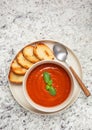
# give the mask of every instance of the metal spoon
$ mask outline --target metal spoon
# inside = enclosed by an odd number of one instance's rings
[[[54,45],[53,49],[55,57],[60,61],[61,61],[65,62],[67,58],[68,53],[66,47],[64,45],[60,44],[55,44],[57,45]],[[75,78],[79,84],[81,88],[87,97],[91,95],[91,94],[82,81],[74,70],[70,65],[69,67]]]

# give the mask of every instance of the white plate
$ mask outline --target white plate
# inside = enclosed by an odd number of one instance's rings
[[[58,112],[48,113],[42,112],[35,109],[31,106],[30,105],[27,101],[23,93],[22,85],[17,85],[10,82],[9,83],[10,89],[13,96],[18,103],[24,108],[32,112],[40,114],[54,114]],[[65,46],[67,48],[68,52],[67,63],[73,67],[78,75],[79,75],[80,78],[82,78],[82,71],[80,63],[78,59],[75,54],[74,54],[72,50]],[[74,78],[74,87],[75,91],[74,89],[74,94],[72,99],[70,103],[68,104],[66,108],[60,110],[59,112],[63,112],[63,110],[64,110],[73,104],[78,97],[80,92],[80,88],[76,80]],[[44,40],[42,41],[38,41],[30,44],[33,45],[38,42],[42,42],[44,43],[52,49],[53,47],[53,45],[58,44],[57,42],[48,40]]]

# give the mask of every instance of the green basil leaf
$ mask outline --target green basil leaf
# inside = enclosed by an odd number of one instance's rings
[[[46,90],[50,92],[49,93],[53,96],[57,95],[56,94],[56,89],[52,86],[52,82],[53,82],[51,78],[49,73],[48,72],[44,72],[43,74],[43,78],[46,84]]]
[[[49,80],[47,84],[50,85],[52,85],[52,80]]]
[[[46,90],[48,90],[49,92],[50,86],[48,85],[46,85]]]
[[[56,90],[52,85],[49,89],[50,94],[53,96],[57,95],[56,94]]]
[[[48,83],[51,78],[50,79],[50,74],[48,72],[44,72],[43,75],[43,76],[45,83]]]

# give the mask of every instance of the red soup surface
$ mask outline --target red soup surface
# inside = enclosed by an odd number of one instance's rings
[[[29,97],[36,103],[42,106],[49,107],[55,106],[60,104],[64,101],[65,101],[69,94],[71,90],[71,81],[69,76],[65,70],[61,67],[55,64],[50,63],[46,63],[42,65],[40,65],[33,70],[29,75],[27,80],[26,87]],[[48,72],[50,74],[51,78],[53,81],[52,86],[53,84],[53,86],[56,90],[56,95],[54,96],[50,95],[50,94],[46,89],[46,83],[44,82],[43,75],[44,72]]]

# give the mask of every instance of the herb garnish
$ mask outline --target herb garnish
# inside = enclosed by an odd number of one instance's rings
[[[46,84],[46,90],[50,92],[49,93],[53,96],[57,95],[56,94],[56,89],[52,86],[52,82],[53,82],[51,78],[49,73],[48,72],[44,72],[43,74],[43,78]]]

